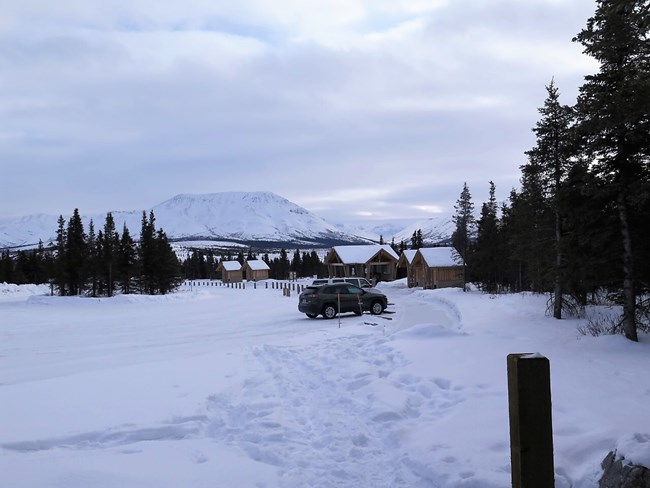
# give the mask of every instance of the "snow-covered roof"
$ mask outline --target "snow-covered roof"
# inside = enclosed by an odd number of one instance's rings
[[[417,250],[409,249],[402,251],[402,255],[406,260],[408,264],[411,264],[417,252]]]
[[[437,247],[433,248],[420,248],[418,250],[428,267],[437,267],[456,266],[460,264],[453,257],[457,254],[453,247]]]
[[[247,260],[246,263],[249,267],[251,270],[255,271],[264,270],[268,270],[270,269],[266,262],[262,260]]]
[[[336,246],[333,248],[340,258],[342,263],[349,264],[365,263],[382,250],[383,250],[391,256],[397,261],[399,257],[395,252],[390,245],[351,245],[347,246]]]
[[[230,261],[223,261],[220,265],[227,271],[237,271],[241,269],[241,265],[238,260],[234,260]]]

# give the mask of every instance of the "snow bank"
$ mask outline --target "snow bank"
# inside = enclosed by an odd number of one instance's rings
[[[9,284],[4,282],[0,284],[0,300],[19,300],[36,295],[50,295],[50,285],[44,285],[22,284],[24,285]]]

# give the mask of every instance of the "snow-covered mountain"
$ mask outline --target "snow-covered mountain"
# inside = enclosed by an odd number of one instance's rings
[[[178,239],[205,237],[225,240],[244,241],[300,242],[361,241],[358,237],[344,233],[333,225],[305,209],[275,194],[268,192],[226,192],[200,195],[178,195],[160,204],[153,208],[157,221],[161,223],[168,235]]]
[[[225,192],[199,195],[184,194],[178,195],[153,207],[156,228],[164,229],[169,238],[175,240],[214,240],[244,242],[252,241],[323,245],[327,246],[338,243],[368,242],[364,238],[345,232],[305,209],[275,194],[268,192]],[[0,220],[0,247],[18,247],[36,245],[40,239],[46,244],[54,240],[57,227],[57,216],[39,214],[15,219]],[[118,232],[125,224],[133,237],[137,238],[141,227],[142,211],[113,211],[112,213]],[[102,215],[82,215],[86,230],[90,219],[94,221],[96,232],[103,228],[106,213]]]
[[[437,216],[430,218],[417,220],[411,219],[401,219],[385,221],[354,221],[336,225],[344,232],[366,238],[375,241],[379,241],[381,237],[387,244],[393,240],[397,245],[403,240],[407,246],[411,246],[411,238],[414,232],[421,230],[425,246],[450,242],[455,226],[450,216]]]
[[[391,237],[398,243],[403,240],[408,245],[410,245],[413,233],[421,229],[424,245],[436,244],[450,241],[452,235],[455,229],[455,225],[452,220],[451,216],[438,216],[422,220],[418,220],[390,237],[384,236],[384,240],[390,242]]]

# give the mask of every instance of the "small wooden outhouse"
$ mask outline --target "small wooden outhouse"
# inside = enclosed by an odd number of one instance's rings
[[[222,282],[227,283],[241,282],[243,278],[242,273],[242,266],[236,259],[231,261],[222,261],[216,270],[221,272],[221,277]]]
[[[269,273],[270,269],[266,262],[262,260],[247,260],[244,264],[243,273],[247,281],[254,281],[265,280],[269,278]]]

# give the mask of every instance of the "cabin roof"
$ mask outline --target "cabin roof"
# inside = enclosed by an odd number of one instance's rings
[[[383,250],[397,261],[399,257],[395,252],[390,245],[380,245],[360,245],[338,246],[333,247],[333,249],[339,257],[342,263],[347,264],[367,263],[369,261],[376,255]]]

